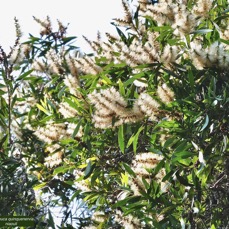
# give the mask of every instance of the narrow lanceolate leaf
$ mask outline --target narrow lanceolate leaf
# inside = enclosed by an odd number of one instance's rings
[[[43,111],[45,114],[49,115],[50,114],[48,110],[47,110],[39,104],[36,104],[36,106],[37,106],[39,110]]]
[[[18,77],[17,81],[24,79],[34,71],[32,70],[30,70],[24,73]]]
[[[199,29],[201,30],[197,30],[191,33],[195,34],[204,34],[214,31],[211,29]]]
[[[82,119],[80,119],[72,135],[72,138],[74,138],[77,134],[80,128],[82,121]]]
[[[130,175],[134,177],[136,177],[136,175],[134,171],[132,170],[130,166],[125,163],[123,163],[123,166],[126,172]]]
[[[51,213],[50,209],[48,209],[48,213],[49,217],[48,220],[49,228],[52,227],[50,228],[55,229],[55,225],[54,220]]]
[[[201,132],[206,128],[209,122],[209,118],[207,114],[205,120],[205,121],[200,131]]]
[[[87,179],[92,173],[95,166],[94,162],[92,165],[91,161],[92,160],[90,160],[84,172],[84,179]]]
[[[133,150],[135,154],[137,150],[137,146],[140,133],[144,128],[143,126],[141,127],[140,127],[134,138],[133,143]]]
[[[124,134],[123,125],[122,124],[119,128],[118,133],[118,143],[121,151],[123,154],[125,149]]]
[[[40,190],[41,189],[45,187],[46,187],[47,182],[42,182],[44,183],[39,184],[34,187],[33,186],[34,191]]]

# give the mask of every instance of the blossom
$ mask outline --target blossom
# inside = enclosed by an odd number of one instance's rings
[[[145,190],[146,188],[142,182],[142,178],[144,178],[146,182],[150,183],[152,178],[156,181],[161,184],[161,189],[164,193],[167,189],[168,184],[164,182],[162,182],[162,180],[165,175],[165,170],[163,169],[159,170],[157,174],[153,177],[152,176],[150,172],[150,170],[154,169],[158,164],[158,163],[164,159],[163,156],[149,152],[145,152],[147,153],[142,153],[136,154],[136,155],[132,162],[131,167],[134,172],[136,175],[136,177],[131,177],[133,178],[129,179],[129,183],[130,187],[133,192],[133,195],[141,195],[141,192]]]
[[[64,84],[68,87],[71,94],[77,96],[75,97],[79,97],[79,91],[78,93],[77,88],[79,88],[79,84],[80,85],[78,77],[74,76],[73,76],[69,74],[70,75],[66,75],[64,79]]]
[[[196,15],[206,17],[204,16],[208,15],[209,12],[212,8],[212,0],[199,0],[195,3],[197,4],[193,7],[193,11]]]
[[[138,106],[141,112],[148,116],[152,120],[157,120],[158,108],[159,110],[160,104],[158,102],[149,95],[146,93],[141,93],[139,97],[136,101],[136,105],[134,106]]]
[[[38,127],[36,131],[34,133],[38,138],[46,143],[51,144],[52,144],[53,141],[57,141],[65,137],[66,135],[66,125],[61,123],[57,124],[58,123],[50,123],[43,127]]]
[[[48,157],[45,157],[45,161],[44,165],[48,167],[52,168],[58,165],[62,162],[63,150],[61,149],[59,144],[54,144],[46,147],[46,152],[50,153]]]
[[[143,228],[140,221],[139,220],[139,219],[130,214],[129,214],[125,216],[124,216],[122,212],[118,210],[116,210],[114,219],[117,223],[121,224],[124,228],[133,229],[139,228],[139,229]]]
[[[14,48],[10,56],[9,62],[12,64],[17,64],[21,62],[22,62],[25,57],[25,54],[22,49],[21,46],[18,48]]]
[[[157,90],[157,94],[163,103],[167,104],[172,101],[174,100],[174,92],[169,88],[168,87],[166,84],[162,84],[162,86],[158,86]]]
[[[63,116],[65,118],[71,118],[77,116],[78,113],[77,110],[72,107],[66,102],[61,102],[59,105],[59,111]]]

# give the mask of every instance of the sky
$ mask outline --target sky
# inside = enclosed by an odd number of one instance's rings
[[[68,36],[77,36],[76,45],[81,47],[82,51],[90,51],[89,47],[82,37],[82,34],[91,40],[96,40],[97,32],[100,31],[103,39],[105,32],[109,32],[116,35],[115,27],[111,23],[113,18],[121,18],[124,16],[121,0],[67,0],[63,1],[57,0],[41,0],[37,1],[25,0],[8,0],[1,4],[0,25],[0,44],[7,53],[13,45],[14,44],[15,36],[14,17],[16,17],[19,21],[23,35],[22,41],[26,41],[30,33],[35,36],[39,36],[40,27],[33,19],[34,16],[42,20],[49,16],[53,24],[54,28],[57,24],[57,19],[61,21],[66,26],[69,22]]]

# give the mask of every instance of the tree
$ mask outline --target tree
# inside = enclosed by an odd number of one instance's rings
[[[228,70],[228,4],[226,0],[184,1],[161,0],[157,3],[145,0],[138,1],[138,5],[133,13],[129,3],[123,0],[124,18],[114,20],[118,36],[106,33],[107,41],[103,41],[99,33],[96,42],[86,39],[94,51],[94,54],[82,54],[72,43],[76,37],[66,37],[67,28],[58,20],[59,29],[53,32],[50,18],[44,21],[34,18],[42,27],[41,37],[30,36],[28,42],[17,43],[8,57],[2,52],[2,75],[1,94],[1,125],[4,132],[1,142],[4,157],[15,157],[15,145],[20,146],[20,161],[23,161],[30,176],[34,178],[33,189],[52,194],[51,205],[63,206],[64,214],[62,228],[221,228],[228,228],[229,203],[228,178],[229,170],[228,147],[228,107],[229,101]],[[69,203],[75,200],[83,200],[82,210],[78,210],[77,221],[70,226],[66,219],[75,217]],[[10,69],[16,71],[17,75],[9,79],[3,67],[9,62]],[[54,228],[54,223],[50,212],[48,223]]]

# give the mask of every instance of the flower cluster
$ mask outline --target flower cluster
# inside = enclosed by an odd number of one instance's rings
[[[69,88],[69,92],[73,95],[77,97],[79,96],[79,94],[77,90],[77,89],[79,86],[79,79],[77,77],[70,75],[66,75],[64,80],[64,84]]]
[[[158,164],[164,158],[160,155],[149,152],[146,153],[141,153],[137,154],[132,162],[132,169],[136,175],[136,177],[134,177],[129,180],[129,184],[132,191],[133,191],[134,195],[141,195],[141,192],[145,190],[146,188],[142,180],[144,178],[149,184],[152,179],[154,180],[161,185],[161,189],[164,193],[167,189],[168,184],[164,182],[162,182],[162,180],[165,175],[165,170],[161,169],[157,174],[153,175],[152,171]]]
[[[215,42],[208,47],[207,48],[203,48],[203,47],[199,42],[195,41],[194,41],[189,45],[191,45],[190,56],[193,62],[197,69],[202,69],[206,67],[212,67],[216,66],[220,68],[225,69],[228,67],[229,63],[229,55],[228,50],[229,46],[227,45],[220,44],[219,42]]]
[[[89,94],[88,98],[92,104],[94,104],[96,109],[94,114],[92,118],[93,118],[93,122],[95,123],[95,127],[102,128],[109,128],[123,124],[123,123],[134,122],[141,120],[143,117],[141,113],[139,112],[134,112],[128,108],[127,107],[127,103],[117,90],[113,87],[110,87],[112,88],[102,90],[98,93],[94,91],[93,93]]]
[[[173,101],[174,99],[174,92],[165,84],[160,85],[162,86],[158,86],[157,90],[157,94],[160,99],[163,103],[167,104]]]
[[[71,118],[77,116],[78,113],[76,109],[72,108],[67,102],[61,102],[59,105],[59,111],[63,116],[65,118]]]
[[[91,191],[89,184],[89,181],[86,179],[85,181],[84,177],[84,173],[79,169],[75,169],[73,173],[73,174],[75,177],[75,181],[74,185],[75,187],[83,192]]]
[[[56,144],[51,145],[46,147],[46,152],[50,155],[46,157],[45,156],[45,161],[44,165],[48,167],[52,168],[58,165],[62,162],[63,158],[63,150],[60,145],[56,143]]]
[[[94,91],[94,92],[88,95],[90,101],[95,107],[95,112],[92,117],[95,124],[95,127],[100,128],[109,128],[121,125],[124,123],[132,123],[140,121],[146,116],[153,121],[157,121],[159,117],[163,116],[167,116],[166,112],[160,109],[160,103],[153,98],[148,94],[143,92],[139,96],[135,101],[132,108],[127,108],[127,103],[117,90],[113,87],[101,90],[99,93]],[[164,84],[158,87],[157,93],[162,102],[166,104],[174,100],[174,93]]]
[[[144,42],[138,38],[134,38],[130,45],[125,44],[121,39],[107,33],[107,38],[111,41],[110,43],[99,41],[90,41],[86,38],[86,40],[98,56],[106,57],[107,62],[122,63],[124,62],[131,67],[135,67],[142,64],[162,63],[164,65],[169,69],[175,63],[180,63],[181,57],[183,56],[192,60],[197,69],[204,67],[218,66],[220,68],[226,68],[228,65],[228,45],[224,44],[213,44],[206,48],[197,44],[199,39],[192,35],[200,23],[209,13],[212,7],[212,1],[210,0],[198,1],[190,8],[185,0],[181,1],[163,0],[156,4],[150,4],[148,0],[139,0],[140,11],[139,13],[143,19],[146,18],[151,18],[156,21],[158,26],[171,26],[171,31],[175,39],[179,39],[184,42],[185,46],[181,45],[174,45],[166,44],[164,47],[158,40],[161,34],[156,31],[143,31],[142,26],[144,24],[140,19],[138,28],[129,22],[129,18],[133,17],[127,3],[123,1],[124,8],[126,15],[125,19],[114,19],[120,26],[129,24],[130,27],[139,35],[144,36]],[[222,38],[227,40],[228,34],[228,24],[224,27],[226,28],[218,29]],[[190,35],[191,41],[190,47],[187,43],[186,35]],[[120,53],[120,55],[115,55],[115,53]]]
[[[56,50],[51,49],[47,52],[46,57],[47,59],[49,64],[48,67],[49,65],[49,70],[51,74],[55,74],[59,75],[63,74],[65,70],[64,69],[62,66],[62,59],[61,55],[57,55],[55,51]],[[64,52],[64,50],[61,51]]]
[[[116,210],[115,215],[115,219],[114,217],[115,222],[116,222],[123,226],[124,228],[133,229],[139,228],[139,229],[143,228],[143,226],[139,220],[139,219],[130,214],[126,216],[124,216],[122,212],[118,210]]]
[[[29,52],[30,46],[26,44],[21,44],[18,48],[14,48],[12,51],[9,62],[12,64],[18,64],[24,60],[28,52]]]
[[[57,141],[65,137],[66,129],[66,125],[61,123],[57,124],[58,123],[50,123],[43,127],[38,127],[34,134],[41,140],[49,144],[52,144],[53,141]]]

